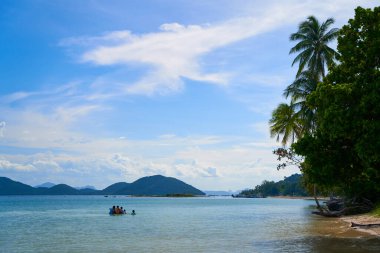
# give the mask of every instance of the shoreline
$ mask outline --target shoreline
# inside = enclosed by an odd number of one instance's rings
[[[314,202],[314,197],[310,196],[268,196],[268,198],[286,199],[296,199],[309,200],[313,200]],[[329,200],[329,197],[318,197],[317,199],[320,201],[324,201]]]
[[[340,217],[339,219],[346,223],[348,225],[349,229],[359,231],[365,233],[369,235],[379,237],[380,239],[380,226],[372,227],[366,227],[368,228],[362,227],[352,227],[351,224],[353,223],[366,225],[364,224],[375,224],[373,223],[379,224],[380,222],[380,217],[374,215],[368,214],[359,214],[357,215],[353,215]]]
[[[338,217],[325,217],[311,214],[310,223],[308,226],[308,232],[312,235],[330,238],[355,239],[359,238],[366,239],[371,239],[373,238],[380,239],[380,227],[362,228],[355,227],[351,227],[351,222],[362,224],[378,223],[380,221],[380,217],[376,217],[372,215],[368,214],[364,214],[348,216]]]

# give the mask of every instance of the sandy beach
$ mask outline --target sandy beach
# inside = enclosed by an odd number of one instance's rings
[[[268,198],[272,198],[287,199],[298,199],[309,200],[313,200],[314,202],[314,197],[306,196],[268,196]],[[329,200],[329,197],[318,197],[319,202],[320,201],[324,201]]]
[[[366,234],[378,237],[380,237],[380,226],[366,227],[352,227],[351,225],[352,223],[364,225],[369,224],[380,224],[380,217],[375,215],[367,214],[361,214],[357,215],[344,216],[339,218],[327,218],[328,221],[330,221],[330,224],[325,224],[322,226],[317,226],[316,232],[321,234],[325,233],[330,234],[334,234],[339,237],[348,237],[364,235]],[[300,199],[309,200],[315,200],[311,197],[287,196],[271,196],[270,198]],[[327,200],[329,198],[318,198],[319,201]],[[320,228],[323,227],[323,229]]]
[[[360,224],[372,224],[377,223],[375,224],[380,224],[380,217],[375,216],[368,214],[363,214],[359,215],[356,215],[346,216],[339,218],[343,221],[347,223],[347,224],[350,228],[351,229],[366,233],[379,237],[380,237],[380,226],[368,227],[351,227],[352,222],[353,223]]]

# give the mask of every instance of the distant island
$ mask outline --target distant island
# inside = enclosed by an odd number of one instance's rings
[[[220,191],[210,190],[206,190],[208,191],[204,191],[207,196],[232,196],[234,194],[239,192],[240,191],[234,192],[230,190],[231,191]]]
[[[239,194],[232,196],[238,198],[264,198],[268,196],[297,196],[301,197],[308,196],[308,194],[306,190],[302,184],[302,175],[298,174],[294,174],[277,182],[264,180],[262,184],[258,185],[253,189],[242,190]]]
[[[0,195],[122,195],[145,196],[167,196],[171,197],[188,196],[203,196],[205,193],[194,187],[175,178],[162,176],[163,175],[156,175],[140,178],[132,183],[120,182],[111,185],[102,190],[98,190],[91,188],[86,188],[78,189],[65,184],[59,184],[55,185],[50,183],[51,187],[44,185],[41,187],[33,187],[29,185],[14,181],[6,177],[0,177]]]

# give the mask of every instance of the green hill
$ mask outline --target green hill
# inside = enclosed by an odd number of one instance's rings
[[[42,190],[39,188],[35,188],[31,186],[18,182],[17,182],[5,177],[0,177],[0,195],[33,195],[42,193]]]
[[[80,191],[76,189],[65,184],[59,184],[54,186],[50,188],[49,188],[44,191],[44,194],[49,195],[77,195],[81,192]]]
[[[102,190],[102,193],[106,195],[116,195],[124,189],[129,186],[129,184],[125,182],[120,182],[111,185]]]
[[[147,196],[156,195],[160,196],[171,195],[204,195],[203,192],[177,179],[170,177],[166,177],[159,175],[154,175],[156,176],[143,177],[130,184],[124,183],[118,183],[110,186],[103,190],[103,192],[108,194],[123,195],[149,195]],[[114,188],[114,191],[109,191]]]
[[[102,190],[84,189],[79,190],[65,184],[61,184],[55,185],[49,188],[43,188],[41,187],[37,188],[18,182],[17,182],[5,177],[0,177],[0,195],[128,195],[151,196],[163,196],[172,195],[176,196],[203,195],[205,194],[203,192],[177,179],[169,177],[166,177],[159,175],[141,178],[132,183],[119,182],[109,186]]]
[[[293,174],[292,176],[286,177],[282,180],[277,182],[264,180],[262,184],[258,185],[253,189],[244,190],[235,197],[255,197],[278,196],[308,196],[306,190],[302,184],[302,175],[298,174]]]

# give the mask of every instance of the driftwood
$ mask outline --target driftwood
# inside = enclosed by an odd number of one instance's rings
[[[380,223],[374,223],[366,224],[362,224],[351,222],[351,227],[365,228],[380,227]]]
[[[314,214],[319,215],[326,217],[340,217],[344,215],[345,211],[345,210],[338,211],[334,211],[324,210],[326,209],[322,210],[321,209],[318,211],[311,212]]]
[[[312,213],[326,217],[340,217],[344,215],[350,215],[355,214],[366,213],[370,211],[374,208],[374,204],[370,200],[362,198],[361,199],[352,199],[347,200],[341,199],[331,199],[326,202],[324,206],[317,206],[318,211],[315,211]],[[351,222],[351,227],[356,228],[362,228],[367,229],[369,228],[380,227],[380,223],[376,223],[362,224]]]
[[[368,200],[363,198],[359,199],[354,198],[354,199],[345,200],[343,199],[332,199],[326,202],[324,206],[317,206],[318,211],[313,212],[313,214],[322,215],[320,216],[329,217],[339,217],[345,215],[350,215],[355,214],[366,213],[370,211],[374,208],[374,206],[372,202]]]

